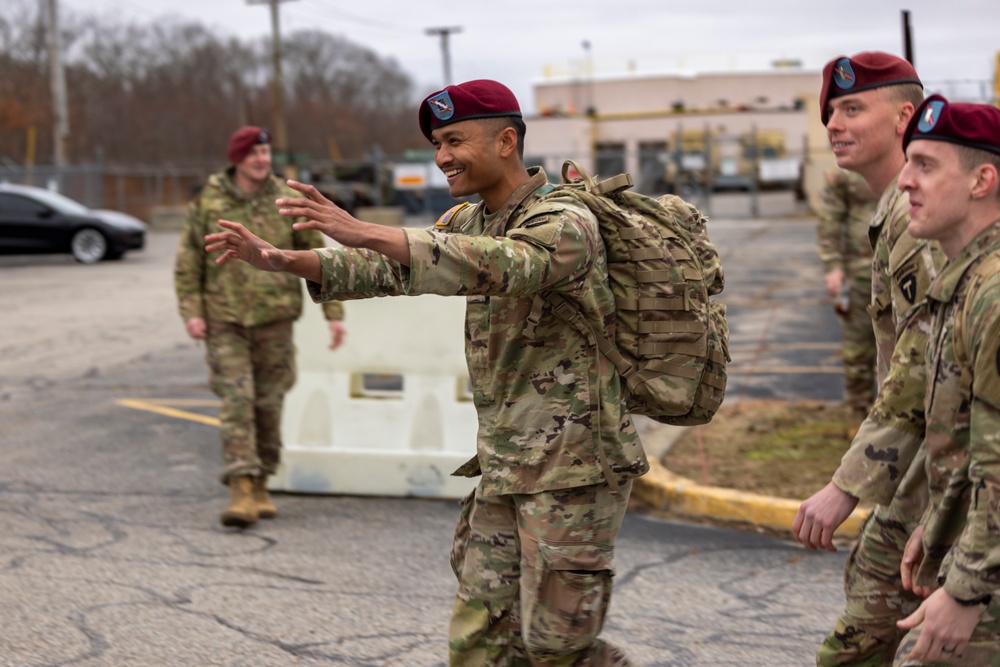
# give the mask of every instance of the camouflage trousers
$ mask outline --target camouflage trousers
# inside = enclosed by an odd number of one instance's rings
[[[994,599],[988,606],[984,607],[978,624],[967,646],[960,657],[956,656],[948,661],[938,661],[931,663],[912,661],[906,659],[918,640],[922,625],[915,628],[906,635],[899,648],[894,667],[916,667],[920,665],[927,665],[957,667],[1000,667],[1000,601]]]
[[[281,460],[281,416],[284,396],[295,382],[294,347],[292,336],[293,321],[283,321],[257,327],[245,327],[230,323],[208,323],[207,354],[210,388],[221,399],[220,423],[224,468],[221,480],[226,485],[230,477],[249,475],[253,476],[273,474]]]
[[[886,667],[892,665],[897,648],[905,633],[894,625],[897,621],[911,614],[919,605],[923,598],[903,589],[900,572],[902,557],[907,540],[919,523],[928,502],[927,477],[924,469],[925,451],[921,446],[890,504],[875,507],[865,524],[860,537],[851,551],[845,569],[846,606],[833,631],[825,639],[818,651],[816,661],[818,667]],[[930,583],[922,579],[917,583]]]
[[[460,584],[449,627],[450,667],[626,667],[633,665],[617,647],[598,639],[608,609],[612,588],[614,544],[625,513],[631,483],[626,483],[617,497],[604,484],[528,495],[483,497],[480,486],[464,500],[451,555],[451,564]]]
[[[849,294],[849,305],[848,312],[839,316],[843,340],[842,351],[845,385],[845,400],[863,421],[874,401],[876,390],[875,370],[876,366],[877,350],[872,320],[866,309],[871,299],[871,280],[869,274],[866,281],[853,281]]]

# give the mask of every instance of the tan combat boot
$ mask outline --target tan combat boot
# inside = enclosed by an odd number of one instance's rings
[[[256,522],[259,516],[256,503],[253,498],[253,479],[249,476],[230,477],[229,484],[231,492],[231,499],[230,504],[221,516],[222,525],[244,528]]]
[[[253,478],[253,499],[256,506],[258,517],[264,519],[270,519],[275,517],[277,513],[277,508],[272,502],[269,496],[267,486],[267,475],[261,475]]]

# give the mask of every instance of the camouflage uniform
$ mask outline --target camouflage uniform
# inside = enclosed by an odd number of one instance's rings
[[[175,287],[181,319],[204,318],[207,329],[207,352],[210,386],[221,400],[220,423],[224,463],[223,484],[231,477],[272,475],[280,461],[280,422],[283,398],[295,379],[292,323],[301,313],[303,300],[300,280],[289,274],[258,271],[245,262],[227,262],[220,266],[204,250],[204,234],[220,230],[217,223],[220,218],[241,222],[252,232],[277,247],[307,249],[325,245],[319,231],[293,231],[290,222],[278,214],[275,199],[282,196],[298,196],[273,175],[255,195],[243,195],[234,184],[234,167],[211,176],[203,190],[189,203],[187,221],[180,236],[175,265]],[[343,319],[343,308],[337,301],[323,305],[327,319]]]
[[[871,298],[872,272],[872,246],[867,234],[879,199],[857,173],[834,168],[826,174],[827,184],[823,192],[823,204],[818,215],[818,246],[825,273],[839,270],[843,272],[848,294],[847,312],[839,312],[843,339],[843,355],[846,401],[857,418],[856,425],[865,418],[874,400],[876,384],[875,379],[876,345],[871,319],[866,310]]]
[[[869,230],[874,250],[872,269],[872,301],[870,307],[878,349],[879,392],[872,409],[832,478],[837,487],[863,501],[877,503],[848,559],[845,571],[846,606],[832,633],[825,639],[816,656],[819,667],[850,665],[872,667],[891,664],[902,633],[894,624],[919,606],[919,598],[903,589],[899,571],[905,543],[918,524],[927,502],[923,439],[925,425],[923,406],[926,373],[924,355],[931,324],[924,294],[945,259],[937,244],[915,239],[906,230],[909,220],[909,197],[892,182],[883,194]]]
[[[969,601],[1000,593],[1000,456],[1000,262],[1000,220],[979,234],[964,250],[947,264],[928,292],[934,327],[928,346],[926,468],[930,491],[930,507],[923,540],[925,558],[919,571],[937,580],[954,599]],[[962,658],[953,658],[949,665],[1000,665],[1000,600],[996,596],[984,611]],[[909,633],[900,648],[898,665],[910,664],[905,660],[919,636],[920,626]]]
[[[479,422],[476,455],[455,474],[483,477],[463,505],[451,559],[460,583],[452,616],[449,645],[452,665],[527,665],[529,653],[539,665],[629,665],[619,650],[597,639],[610,597],[614,541],[625,510],[631,480],[649,467],[624,401],[616,369],[576,329],[545,309],[533,327],[526,327],[537,293],[554,290],[573,298],[594,328],[608,332],[616,309],[609,285],[604,248],[594,216],[575,199],[567,198],[561,211],[548,199],[543,213],[531,213],[548,180],[542,170],[530,169],[531,179],[515,191],[500,210],[487,214],[483,205],[457,207],[444,215],[432,230],[406,230],[411,260],[408,268],[366,249],[320,249],[323,284],[306,283],[314,300],[348,299],[390,295],[460,295],[466,297],[466,355]]]

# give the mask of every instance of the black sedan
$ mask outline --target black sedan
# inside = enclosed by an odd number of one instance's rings
[[[9,254],[36,253],[70,253],[77,261],[88,264],[104,260],[119,259],[128,250],[143,249],[145,241],[146,224],[134,217],[115,211],[90,209],[70,198],[43,188],[5,183],[0,183],[0,253]]]

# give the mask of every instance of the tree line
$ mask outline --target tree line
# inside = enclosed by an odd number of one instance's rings
[[[249,41],[215,35],[202,24],[173,18],[159,19],[147,25],[117,22],[60,10],[59,20],[67,93],[70,132],[68,162],[78,164],[100,161],[109,165],[169,164],[176,166],[218,165],[225,162],[226,141],[233,130],[244,124],[272,126],[272,41],[268,35]],[[282,35],[283,98],[289,150],[319,159],[357,159],[368,155],[376,143],[388,154],[426,145],[414,122],[415,84],[395,61],[339,36],[315,30],[304,30]],[[33,157],[37,164],[51,163],[53,152],[53,110],[45,19],[36,0],[4,0],[5,11],[0,15],[0,162],[22,164]]]

